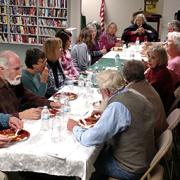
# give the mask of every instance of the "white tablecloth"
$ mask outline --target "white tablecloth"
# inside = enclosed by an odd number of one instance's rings
[[[133,59],[135,60],[139,60],[141,61],[142,59],[146,61],[147,59],[147,57],[142,56],[140,52],[142,49],[142,45],[137,46],[133,45],[130,45],[128,48],[124,47],[122,51],[110,51],[103,56],[103,58],[114,59],[117,54],[119,55],[121,60],[126,60],[124,61]]]
[[[93,146],[94,147],[84,147],[77,141],[72,133],[68,131],[66,127],[67,119],[63,118],[64,119],[59,119],[60,125],[60,142],[56,144],[51,142],[51,128],[47,131],[40,131],[41,124],[41,120],[25,120],[24,129],[30,132],[30,137],[28,140],[20,142],[6,148],[2,148],[0,151],[0,170],[5,171],[29,171],[42,173],[46,173],[52,175],[75,176],[79,177],[85,180],[90,178],[91,174],[94,170],[93,164],[97,157],[101,148]],[[70,116],[73,116],[73,112],[81,113],[83,114],[88,110],[83,107],[85,97],[81,97],[76,100],[72,101],[72,112]],[[94,100],[100,98],[98,94],[94,89]]]

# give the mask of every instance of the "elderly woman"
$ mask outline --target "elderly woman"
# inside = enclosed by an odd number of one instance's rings
[[[27,68],[22,70],[22,82],[24,86],[25,87],[30,90],[34,93],[41,96],[45,96],[46,91],[47,87],[48,71],[49,70],[45,67],[46,65],[46,58],[44,53],[41,49],[37,48],[31,48],[26,51],[26,56],[25,61],[26,67]]]
[[[175,32],[173,31],[177,32],[180,32],[180,21],[176,20],[173,20],[169,22],[168,25],[168,32]]]
[[[168,34],[168,38],[167,43],[166,50],[169,56],[168,64],[167,68],[171,70],[176,74],[176,78],[174,79],[176,86],[180,83],[180,32],[171,32],[169,33]]]
[[[117,40],[116,34],[117,30],[117,26],[114,22],[110,22],[112,23],[109,23],[106,29],[106,31],[104,31],[101,35],[99,40],[100,46],[101,49],[106,48],[108,52],[109,51],[110,51],[111,48],[116,46],[120,46],[121,45]]]
[[[43,47],[43,49],[47,59],[47,67],[49,71],[48,80],[48,84],[46,93],[46,97],[48,98],[50,97],[61,88],[64,83],[65,79],[66,79],[61,63],[59,63],[59,59],[62,55],[62,41],[58,38],[49,38],[44,42]]]
[[[103,55],[103,54],[107,53],[107,51],[105,47],[104,47],[101,49],[98,42],[97,31],[96,25],[91,23],[86,26],[91,30],[92,36],[92,45],[89,50],[89,52],[91,56],[91,65],[93,64],[100,59]]]
[[[165,48],[164,48],[160,46],[153,46],[149,48],[147,53],[148,57],[148,63],[149,69],[146,70],[145,75],[145,76],[148,81],[155,89],[158,93],[161,98],[166,113],[168,112],[174,100],[174,85],[172,77],[170,72],[167,68],[168,58]]]
[[[133,24],[126,28],[123,33],[122,36],[122,40],[123,40],[127,43],[131,42],[135,42],[138,37],[140,42],[149,41],[157,41],[158,39],[158,34],[156,30],[148,24],[146,23],[146,19],[144,15],[145,14],[138,14],[134,17]]]
[[[71,36],[72,36],[71,32],[70,32],[66,30],[62,29],[60,30],[56,33],[56,37],[60,38],[62,40],[63,54],[60,58],[59,60],[62,65],[65,75],[70,79],[76,79],[78,77],[79,73],[75,67],[74,66],[69,48],[71,44]]]

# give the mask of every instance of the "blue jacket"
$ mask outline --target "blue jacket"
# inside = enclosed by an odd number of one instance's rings
[[[0,113],[0,130],[8,128],[10,126],[8,124],[10,115],[8,114]]]

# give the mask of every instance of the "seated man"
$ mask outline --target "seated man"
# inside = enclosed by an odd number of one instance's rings
[[[60,105],[61,104],[54,102],[50,101],[43,97],[38,96],[32,93],[23,86],[21,82],[21,62],[19,56],[15,53],[11,51],[2,51],[4,52],[0,52],[0,112],[11,114],[22,119],[39,119],[41,111],[40,108],[35,108],[40,106],[59,107]],[[21,108],[25,105],[27,110],[25,110]],[[32,108],[30,109],[27,108]]]
[[[72,120],[68,120],[67,128],[74,133],[75,136],[78,141],[85,146],[91,146],[95,145],[102,144],[108,141],[109,142],[109,146],[101,152],[100,156],[96,159],[95,165],[96,171],[92,178],[96,180],[105,179],[110,176],[119,179],[134,179],[132,180],[140,179],[141,175],[147,170],[148,166],[154,155],[155,150],[154,147],[154,114],[152,106],[150,102],[146,98],[135,91],[124,88],[125,82],[118,71],[114,70],[107,70],[102,72],[97,75],[97,82],[100,88],[101,93],[103,98],[107,101],[107,106],[97,123],[92,128],[86,129],[81,128],[76,121]]]
[[[167,129],[168,125],[166,121],[166,116],[164,108],[161,100],[159,95],[156,91],[145,79],[144,70],[144,66],[142,62],[138,61],[135,61],[131,60],[133,61],[128,61],[124,64],[123,73],[124,77],[128,84],[127,87],[129,89],[134,89],[140,93],[148,99],[152,104],[153,105],[156,119],[155,128],[155,137],[157,138],[163,132]]]

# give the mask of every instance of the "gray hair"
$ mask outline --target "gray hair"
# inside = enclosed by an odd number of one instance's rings
[[[96,80],[97,78],[97,82],[101,90],[102,89],[107,89],[112,93],[119,89],[120,88],[125,86],[125,79],[124,81],[123,77],[119,71],[115,70],[109,70],[111,69],[103,71],[98,74],[97,75]]]
[[[177,20],[173,20],[169,22],[168,25],[169,27],[170,25],[173,29],[173,31],[180,32],[180,21]]]
[[[140,61],[135,60],[131,60],[124,63],[123,71],[123,75],[124,77],[128,83],[134,81],[139,81],[145,79],[144,72],[144,64]]]
[[[2,54],[0,52],[0,67],[7,68],[8,66],[8,58]]]
[[[176,47],[179,53],[180,51],[180,32],[169,32],[168,35],[168,40],[170,37],[170,40],[171,38]]]
[[[147,21],[144,15],[145,14],[137,14],[134,18],[134,19],[133,23],[136,24],[136,20],[138,17],[142,18],[143,22],[144,23],[148,22]]]
[[[150,46],[147,52],[148,55],[150,52],[153,52],[157,54],[158,58],[158,66],[161,66],[169,64],[168,63],[168,56],[166,51],[164,47],[157,45],[154,45]]]

